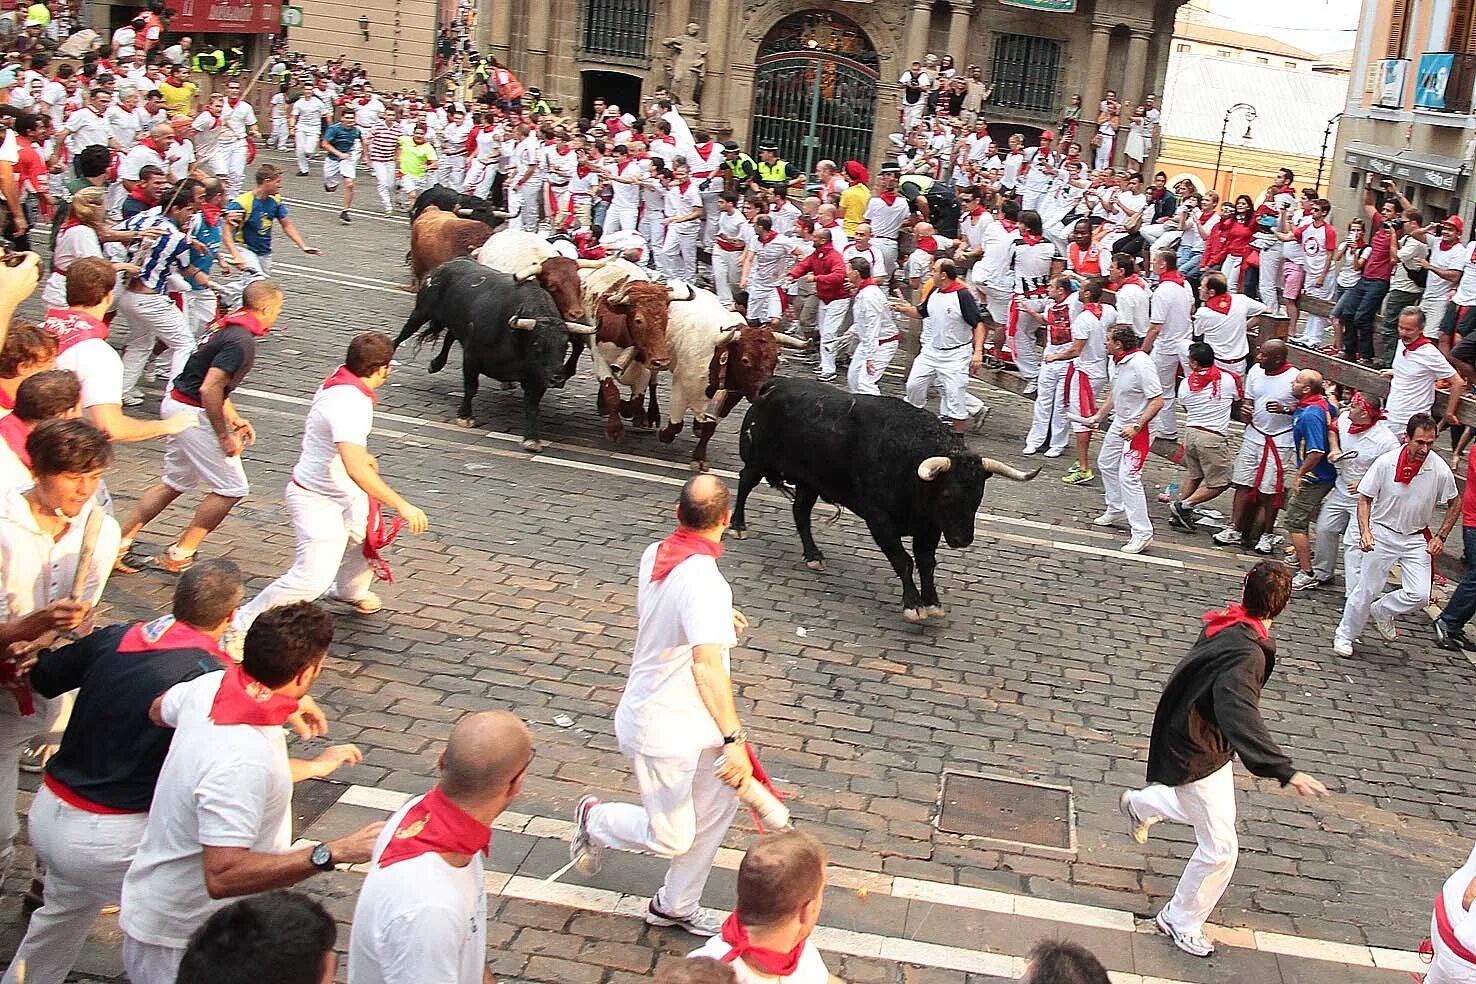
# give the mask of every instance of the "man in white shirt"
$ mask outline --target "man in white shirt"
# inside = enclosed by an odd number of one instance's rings
[[[940,416],[952,425],[955,433],[962,435],[972,421],[976,429],[987,418],[988,409],[967,391],[968,378],[981,368],[986,334],[982,315],[972,294],[958,278],[956,265],[949,257],[935,260],[933,268],[933,290],[915,307],[899,301],[892,302],[893,308],[906,316],[922,320],[922,344],[909,372],[905,386],[905,399],[915,407],[926,407],[929,389],[936,385],[940,392]]]
[[[1203,303],[1194,314],[1193,334],[1202,338],[1214,349],[1218,365],[1223,369],[1239,374],[1244,371],[1249,348],[1247,333],[1248,319],[1266,312],[1264,304],[1243,294],[1231,292],[1224,274],[1216,272],[1204,275],[1200,292]]]
[[[641,806],[603,802],[587,795],[578,804],[570,850],[576,869],[589,876],[600,870],[606,848],[644,852],[671,859],[664,884],[650,902],[645,919],[650,926],[677,926],[696,935],[715,936],[722,921],[699,903],[715,857],[738,805],[735,789],[752,780],[752,755],[736,709],[727,654],[748,622],[732,605],[731,590],[716,565],[731,517],[729,491],[717,477],[701,474],[684,484],[677,510],[678,530],[644,552],[639,571],[637,597],[638,627],[630,676],[616,713],[615,728],[621,750],[631,758],[641,794]]]
[[[365,615],[381,610],[382,602],[370,588],[374,575],[362,545],[374,518],[370,512],[381,503],[399,513],[416,536],[427,530],[427,516],[387,484],[367,448],[377,394],[390,376],[394,347],[387,334],[365,331],[350,342],[344,363],[317,389],[306,417],[301,453],[283,496],[297,538],[293,567],[238,611],[224,643],[232,655],[254,620],[265,610],[295,602],[316,600],[326,594]]]
[[[1019,224],[1012,243],[1010,263],[1014,279],[1012,304],[1017,308],[1028,307],[1038,313],[1045,308],[1046,294],[1055,262],[1056,250],[1054,243],[1043,235],[1043,226],[1038,213],[1026,210],[1019,213]],[[1035,395],[1040,367],[1040,356],[1036,322],[1028,324],[1016,317],[1012,319],[1010,338],[1019,377],[1027,383],[1022,395]]]
[[[1294,584],[1295,589],[1317,588],[1333,580],[1340,544],[1344,558],[1345,601],[1357,584],[1364,557],[1355,537],[1351,543],[1345,536],[1351,524],[1356,531],[1357,484],[1380,456],[1401,446],[1398,438],[1385,422],[1382,399],[1375,394],[1356,392],[1336,419],[1338,443],[1343,455],[1337,466],[1339,478],[1321,507],[1315,532],[1312,583]]]
[[[117,100],[104,111],[104,120],[108,126],[112,140],[116,143],[116,149],[124,154],[135,145],[141,124],[136,111],[139,103],[139,97],[137,91],[131,87],[120,90]]]
[[[744,214],[738,209],[738,196],[730,191],[719,194],[717,221],[713,242],[712,259],[714,290],[720,302],[731,311],[734,307],[733,290],[739,278],[743,253],[746,247],[747,233],[750,227]]]
[[[1275,544],[1274,527],[1276,515],[1283,504],[1289,456],[1293,447],[1292,417],[1296,402],[1291,391],[1297,370],[1287,362],[1287,344],[1278,338],[1270,338],[1260,343],[1255,364],[1245,378],[1244,391],[1250,418],[1233,468],[1232,481],[1236,488],[1230,526],[1214,535],[1214,542],[1227,546],[1237,546],[1247,543],[1260,531],[1254,547],[1257,552],[1271,554]],[[1223,369],[1224,365],[1217,349],[1215,364]]]
[[[854,339],[856,343],[848,371],[848,388],[853,394],[880,395],[878,384],[895,354],[901,339],[901,334],[882,288],[874,280],[872,263],[857,254],[846,263],[847,280],[854,294],[851,307],[852,325],[842,338]]]
[[[521,719],[501,710],[467,715],[454,726],[439,761],[440,782],[428,793],[412,799],[392,815],[378,839],[354,912],[348,955],[348,981],[357,984],[486,984],[487,971],[485,858],[490,845],[492,823],[519,794],[534,754],[530,734]]]
[[[697,242],[701,227],[703,203],[701,189],[690,177],[688,165],[679,162],[665,182],[662,225],[665,237],[658,253],[658,266],[667,276],[689,282],[695,276]]]
[[[1132,535],[1120,551],[1130,554],[1142,553],[1152,542],[1154,537],[1141,475],[1149,450],[1149,424],[1163,406],[1163,393],[1156,370],[1150,357],[1141,351],[1139,337],[1130,325],[1118,324],[1107,335],[1110,387],[1104,404],[1090,421],[1095,424],[1112,415],[1115,421],[1104,438],[1097,463],[1104,487],[1106,511],[1092,522],[1097,527],[1111,527],[1127,519]]]
[[[243,662],[229,670],[209,673],[173,687],[156,700],[149,714],[156,724],[176,732],[159,776],[145,832],[122,888],[123,963],[131,984],[173,984],[190,934],[232,898],[290,885],[336,865],[365,862],[384,824],[378,822],[332,842],[291,849],[292,783],[308,778],[321,778],[363,757],[354,745],[333,746],[311,761],[289,760],[282,725],[299,716],[311,736],[326,733],[327,720],[308,694],[317,678],[333,634],[332,618],[324,609],[306,602],[273,610],[257,619],[245,641]]]
[[[927,109],[928,93],[933,84],[932,78],[923,69],[921,62],[915,60],[900,78],[901,123],[904,136],[912,131],[921,121]]]
[[[1354,642],[1370,620],[1382,638],[1391,641],[1398,637],[1396,618],[1422,610],[1429,604],[1433,560],[1444,552],[1444,541],[1461,517],[1461,500],[1451,468],[1434,449],[1438,433],[1436,420],[1424,413],[1409,418],[1405,428],[1406,444],[1379,457],[1358,484],[1357,531],[1359,547],[1366,556],[1333,638],[1333,653],[1346,658],[1354,654]],[[1386,580],[1396,564],[1402,569],[1400,589],[1385,592]],[[1447,506],[1443,522],[1431,537],[1437,507]]]
[[[1157,369],[1165,397],[1165,407],[1153,421],[1152,438],[1176,439],[1175,394],[1178,388],[1178,379],[1189,375],[1188,349],[1192,339],[1193,292],[1178,269],[1177,253],[1172,250],[1158,250],[1152,254],[1152,269],[1158,281],[1150,296],[1148,319],[1149,325],[1143,348],[1149,352]]]
[[[878,189],[868,201],[863,219],[872,228],[872,243],[882,255],[884,268],[878,272],[879,280],[889,281],[898,264],[898,237],[903,224],[911,214],[911,208],[906,199],[896,194],[900,170],[893,164],[884,165],[878,178]]]
[[[1406,422],[1417,413],[1429,413],[1435,402],[1437,385],[1442,380],[1449,380],[1449,391],[1444,417],[1444,423],[1459,427],[1458,410],[1461,399],[1467,388],[1466,382],[1441,352],[1438,346],[1425,335],[1425,314],[1419,306],[1406,306],[1398,314],[1398,341],[1391,368],[1383,371],[1393,379],[1385,403],[1389,428],[1396,434],[1402,433]]]
[[[323,120],[332,114],[331,103],[325,100],[317,89],[307,89],[293,104],[291,113],[294,133],[298,176],[306,176],[309,172],[309,159],[318,150],[323,128]]]
[[[1439,222],[1437,231],[1428,238],[1429,257],[1419,265],[1427,271],[1427,281],[1419,304],[1426,316],[1426,333],[1438,340],[1446,309],[1457,282],[1461,279],[1462,268],[1466,260],[1466,251],[1461,241],[1464,226],[1460,216],[1450,216]]]
[[[104,117],[111,103],[111,96],[106,89],[95,87],[90,91],[88,103],[68,116],[65,123],[54,137],[54,146],[50,163],[54,165],[59,160],[63,146],[71,153],[74,159],[88,146],[101,145],[118,152],[122,151]]]
[[[776,329],[782,314],[779,292],[784,275],[788,270],[799,242],[774,232],[772,215],[762,214],[753,218],[746,249],[742,261],[739,285],[749,296],[745,315],[750,323]]]
[[[1222,369],[1216,364],[1212,348],[1206,342],[1194,342],[1188,346],[1189,371],[1178,387],[1178,397],[1185,410],[1186,431],[1183,438],[1183,477],[1180,483],[1180,498],[1170,504],[1170,525],[1189,533],[1197,532],[1196,507],[1215,499],[1232,483],[1232,456],[1228,436],[1233,407],[1244,397],[1239,376]]]
[[[1286,252],[1282,276],[1282,290],[1287,312],[1289,329],[1303,344],[1320,348],[1327,319],[1309,314],[1305,332],[1298,335],[1296,330],[1300,314],[1299,301],[1303,293],[1322,300],[1331,299],[1335,285],[1330,269],[1332,255],[1337,245],[1337,231],[1326,219],[1332,208],[1326,198],[1309,203],[1309,220],[1293,227],[1286,212],[1280,215],[1277,236],[1285,245]]]
[[[0,419],[0,491],[29,487],[35,483],[29,467],[25,442],[36,425],[50,418],[77,418],[80,389],[77,379],[72,373],[63,369],[54,369],[32,375],[23,380],[17,389],[13,411]]]
[[[227,200],[236,197],[242,190],[249,151],[248,141],[262,142],[255,111],[251,104],[242,98],[242,87],[239,81],[233,79],[226,84],[226,97],[222,113],[222,130],[216,156],[216,172],[225,182]]]

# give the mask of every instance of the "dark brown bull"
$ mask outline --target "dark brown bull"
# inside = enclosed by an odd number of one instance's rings
[[[417,291],[426,274],[452,258],[469,255],[482,246],[492,234],[492,229],[480,220],[460,218],[433,205],[425,207],[412,223],[410,252],[408,258],[411,274],[410,291]]]
[[[632,363],[651,373],[670,369],[671,359],[666,338],[670,303],[692,300],[691,288],[685,288],[685,296],[677,296],[670,287],[647,281],[622,279],[601,297],[596,311],[597,343],[625,353],[620,364],[612,365],[612,371],[619,377]],[[616,378],[607,378],[599,384],[598,407],[606,416],[605,434],[611,440],[620,440],[625,432],[621,416],[630,417],[637,428],[655,425],[659,414],[653,394],[648,410],[643,404],[640,388],[631,400],[622,400]],[[634,385],[643,389],[642,380],[634,380]],[[577,347],[571,359],[579,357]]]
[[[531,264],[513,275],[520,283],[534,278],[553,299],[565,320],[588,324],[579,275],[580,261],[560,256],[553,256]]]

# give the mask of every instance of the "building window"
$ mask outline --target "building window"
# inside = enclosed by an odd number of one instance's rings
[[[1188,53],[1191,49],[1191,44],[1180,43],[1176,45],[1176,52],[1181,53]]]
[[[1265,57],[1259,57],[1259,56],[1255,58],[1257,64],[1269,65],[1269,59]]]
[[[652,19],[651,0],[585,0],[581,50],[583,54],[634,60],[648,60]]]
[[[991,76],[996,86],[990,101],[994,105],[1022,110],[1053,111],[1059,106],[1058,86],[1061,61],[1061,44],[1056,41],[1029,35],[995,34],[993,68]]]
[[[1452,5],[1447,50],[1455,52],[1476,52],[1476,31],[1473,31],[1473,20],[1476,20],[1476,0],[1456,0]]]
[[[1298,63],[1291,61],[1284,62],[1284,67],[1290,69],[1294,69],[1298,68]]]
[[[1385,54],[1387,60],[1395,60],[1404,58],[1405,42],[1409,31],[1411,10],[1407,0],[1392,0],[1391,16]]]

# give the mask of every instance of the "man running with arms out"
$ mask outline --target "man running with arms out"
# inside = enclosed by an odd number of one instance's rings
[[[356,169],[361,157],[364,139],[363,133],[357,124],[356,112],[350,105],[340,110],[339,120],[327,128],[319,142],[324,153],[323,172],[325,192],[337,191],[340,177],[344,185],[343,207],[340,213],[340,221],[346,224],[351,221],[349,211],[354,195]]]
[[[738,806],[734,789],[752,776],[751,756],[735,704],[727,654],[748,622],[732,604],[731,590],[716,565],[731,517],[729,490],[718,478],[702,474],[684,484],[677,509],[678,530],[643,553],[637,595],[638,628],[630,677],[616,713],[616,732],[621,750],[632,759],[643,805],[605,803],[586,795],[578,805],[570,851],[577,870],[587,875],[599,871],[606,848],[644,852],[671,859],[664,884],[650,902],[645,921],[652,926],[677,926],[696,935],[715,936],[722,926],[718,916],[699,904],[714,858]]]
[[[1118,804],[1130,823],[1130,835],[1137,844],[1146,844],[1150,826],[1164,819],[1193,826],[1198,846],[1185,868],[1173,897],[1154,919],[1157,925],[1182,951],[1202,958],[1214,954],[1214,947],[1203,934],[1203,925],[1227,888],[1235,866],[1238,849],[1232,758],[1238,753],[1245,768],[1255,775],[1275,779],[1304,796],[1326,796],[1328,791],[1318,780],[1296,770],[1272,737],[1259,711],[1260,694],[1274,667],[1276,646],[1270,629],[1291,598],[1291,568],[1281,562],[1261,561],[1246,575],[1240,603],[1206,613],[1200,638],[1169,676],[1157,705],[1150,741],[1146,789],[1122,792]]]

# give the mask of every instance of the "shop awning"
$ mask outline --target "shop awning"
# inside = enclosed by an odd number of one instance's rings
[[[1355,168],[1381,174],[1395,179],[1453,192],[1470,170],[1469,162],[1458,158],[1401,151],[1388,147],[1352,140],[1344,149],[1343,162]]]
[[[279,33],[281,0],[176,0],[176,14],[170,19],[169,32],[194,34],[207,33],[272,34]]]

